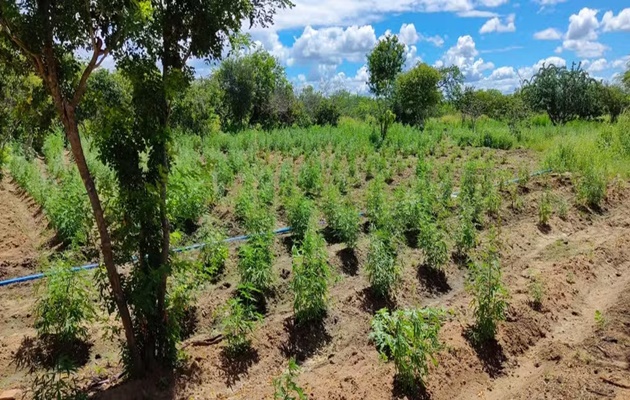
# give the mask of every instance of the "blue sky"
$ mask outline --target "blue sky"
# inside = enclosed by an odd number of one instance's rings
[[[435,66],[456,65],[462,69],[469,84],[482,88],[496,88],[505,92],[514,91],[521,79],[528,78],[544,62],[562,64],[582,61],[585,68],[595,77],[608,80],[613,79],[630,60],[630,0],[599,1],[591,0],[303,0],[294,0],[295,8],[280,11],[273,26],[265,29],[253,28],[249,32],[253,40],[276,56],[286,68],[289,77],[297,87],[312,84],[328,91],[344,88],[359,93],[366,91],[365,55],[383,35],[389,32],[397,35],[406,45],[407,68],[421,61]]]

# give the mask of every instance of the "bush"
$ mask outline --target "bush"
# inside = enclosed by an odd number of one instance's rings
[[[375,294],[384,298],[388,297],[400,276],[400,269],[397,264],[397,246],[391,233],[384,231],[375,231],[370,238],[370,244],[367,257],[366,269],[371,287]]]
[[[371,322],[372,331],[369,336],[375,343],[381,356],[385,359],[393,359],[399,379],[406,388],[415,388],[417,380],[423,387],[429,371],[429,362],[437,365],[435,354],[444,347],[439,341],[438,337],[444,313],[439,310],[431,308],[410,310],[396,310],[391,313],[386,309],[379,310]]]
[[[295,382],[299,369],[294,358],[290,358],[287,371],[280,377],[273,380],[274,392],[274,400],[309,400],[303,389]]]
[[[249,349],[251,342],[248,336],[253,330],[257,322],[262,319],[262,315],[255,311],[251,299],[233,298],[228,301],[227,306],[224,312],[224,316],[221,323],[223,334],[227,342],[227,349],[230,354],[239,354]]]
[[[350,248],[354,248],[357,243],[360,231],[360,216],[358,210],[349,202],[343,201],[337,189],[333,187],[328,190],[325,196],[323,210],[328,226],[335,238],[345,243]]]
[[[248,242],[240,247],[238,268],[242,285],[250,285],[258,291],[265,292],[271,288],[273,281],[272,269],[273,257],[273,252],[272,248],[273,242],[273,236],[270,232],[265,234],[257,234],[251,237]]]
[[[341,115],[337,106],[330,100],[326,98],[322,99],[317,108],[315,116],[315,124],[322,126],[329,125],[335,127],[338,125]]]
[[[495,254],[488,254],[486,259],[472,264],[470,269],[467,289],[473,297],[471,304],[476,321],[473,331],[473,338],[480,343],[495,338],[498,322],[505,320],[505,313],[507,306],[507,291],[502,283],[500,262]]]
[[[310,155],[300,170],[298,178],[298,185],[309,197],[316,197],[320,195],[323,187],[323,181],[320,161],[316,155]]]
[[[431,268],[439,269],[448,261],[448,251],[444,232],[440,229],[436,223],[431,221],[428,216],[424,216],[421,223],[421,227],[418,234],[418,239],[419,247],[423,250],[425,257],[425,264]]]
[[[477,246],[477,233],[472,214],[469,208],[463,208],[459,217],[459,221],[457,233],[455,239],[455,246],[457,254],[461,257],[465,256],[469,256],[469,252]]]
[[[578,200],[589,207],[595,208],[599,208],[606,195],[607,185],[607,178],[604,172],[592,166],[587,166],[583,172],[581,177],[578,179],[577,188]]]
[[[304,196],[297,194],[287,202],[287,210],[288,222],[292,228],[293,236],[297,242],[301,242],[303,239],[314,216],[314,206],[313,202]]]
[[[205,244],[201,251],[202,270],[204,274],[213,279],[214,279],[223,272],[229,254],[229,250],[224,241],[226,237],[219,231],[211,228],[203,237]]]
[[[550,194],[547,190],[542,193],[539,204],[539,208],[538,212],[539,218],[539,226],[548,226],[552,211],[552,208]]]
[[[311,224],[307,230],[302,244],[293,248],[293,274],[292,287],[295,295],[294,304],[295,318],[298,324],[315,321],[319,319],[326,313],[327,305],[329,269],[324,239],[317,233],[315,225]]]
[[[79,341],[88,341],[88,326],[96,318],[96,311],[90,295],[90,284],[81,272],[72,272],[70,265],[62,260],[52,265],[46,273],[47,278],[43,284],[43,292],[37,301],[35,309],[35,328],[39,337],[50,336],[55,338],[59,344],[70,344]]]

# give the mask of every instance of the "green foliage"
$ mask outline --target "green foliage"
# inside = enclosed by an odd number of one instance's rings
[[[539,221],[538,222],[540,226],[548,226],[550,217],[551,217],[552,211],[551,197],[549,192],[547,190],[542,193],[539,203],[539,207],[538,212]]]
[[[32,385],[32,396],[33,400],[48,400],[52,399],[67,400],[88,400],[88,395],[79,389],[80,384],[77,378],[73,376],[70,372],[63,372],[49,371],[37,375],[34,379]]]
[[[369,336],[375,343],[381,356],[385,359],[392,359],[395,364],[398,377],[403,384],[408,388],[416,387],[416,384],[425,385],[429,370],[429,363],[437,366],[435,354],[443,348],[438,337],[444,315],[443,311],[431,308],[422,309],[397,310],[390,313],[387,309],[380,309],[371,322],[372,330]]]
[[[297,242],[301,242],[304,239],[309,227],[313,221],[315,211],[313,201],[304,196],[297,193],[294,197],[288,200],[287,209],[287,213],[289,224],[292,228],[293,236]]]
[[[221,322],[222,330],[224,336],[227,342],[227,349],[230,354],[239,354],[249,349],[251,342],[248,335],[252,333],[255,327],[256,323],[262,319],[262,315],[258,313],[252,305],[253,300],[250,296],[245,298],[237,297],[229,300]]]
[[[425,263],[428,267],[438,269],[442,268],[448,260],[448,250],[445,238],[445,233],[436,222],[430,221],[432,220],[426,215],[421,218],[420,227],[418,234],[418,241],[419,247],[423,250],[425,257]]]
[[[368,69],[369,75],[368,86],[371,92],[378,97],[386,97],[391,95],[394,88],[395,81],[398,75],[402,70],[404,63],[404,58],[405,46],[401,43],[396,35],[388,35],[379,41],[375,47],[368,55]]]
[[[298,185],[309,197],[316,197],[320,195],[323,187],[323,180],[320,160],[318,158],[317,153],[315,153],[310,155],[300,169],[298,177]]]
[[[536,274],[531,277],[528,287],[529,292],[531,299],[531,304],[534,309],[539,310],[542,308],[542,302],[545,294],[545,290],[544,283],[541,278],[540,275]]]
[[[469,269],[469,273],[467,289],[473,297],[471,304],[476,321],[473,331],[473,337],[476,341],[483,342],[494,338],[498,328],[498,323],[504,320],[507,306],[507,291],[503,285],[501,275],[501,267],[497,256],[492,248],[483,260],[472,263]]]
[[[301,244],[293,247],[293,278],[291,284],[295,296],[294,303],[295,321],[299,324],[316,321],[324,316],[326,312],[328,299],[328,279],[330,274],[326,249],[324,238],[317,232],[315,223],[311,223],[308,227],[303,240]]]
[[[595,313],[594,319],[596,324],[597,329],[601,331],[607,326],[608,322],[606,318],[600,310],[596,310]]]
[[[412,69],[399,75],[396,79],[395,92],[395,112],[399,120],[403,123],[419,127],[423,130],[425,120],[428,118],[441,99],[441,94],[438,87],[441,76],[439,71],[425,63],[420,63]]]
[[[53,264],[46,273],[47,278],[43,283],[43,287],[39,289],[40,296],[37,301],[35,308],[35,328],[39,337],[51,336],[62,345],[69,345],[77,341],[87,341],[89,324],[96,318],[96,312],[93,300],[90,295],[90,289],[91,285],[82,272],[73,272],[68,262],[58,261]]]
[[[600,99],[600,83],[593,79],[581,68],[581,64],[573,65],[570,70],[565,67],[560,67],[553,65],[543,65],[530,81],[524,83],[523,93],[526,100],[533,110],[546,112],[554,125],[562,125],[577,118],[593,118],[601,115],[602,111]]]
[[[623,88],[615,85],[609,85],[603,84],[600,89],[600,100],[602,103],[603,110],[608,114],[612,123],[616,123],[622,112],[630,106],[630,96],[625,92]]]
[[[585,168],[581,177],[578,178],[577,187],[576,186],[578,200],[589,207],[594,208],[599,208],[606,195],[608,181],[605,173],[596,167],[591,165]]]
[[[273,379],[274,393],[274,400],[309,400],[304,390],[295,381],[296,378],[299,372],[299,368],[293,357],[289,361],[287,371],[280,377]]]
[[[241,283],[246,285],[250,285],[258,291],[263,292],[270,290],[273,283],[272,266],[274,256],[273,253],[273,235],[270,233],[260,233],[251,237],[248,242],[239,248],[239,255],[238,270],[240,275]]]
[[[357,243],[360,231],[360,217],[359,212],[350,201],[342,199],[338,190],[334,187],[330,187],[325,194],[324,198],[323,211],[328,226],[335,238],[344,243],[350,248],[355,248]]]
[[[394,221],[391,208],[385,190],[385,185],[383,181],[378,179],[371,181],[367,189],[367,217],[370,223],[370,230],[388,230],[393,231],[395,230]]]
[[[203,273],[212,279],[214,279],[224,271],[226,261],[229,255],[229,251],[227,246],[224,241],[225,235],[216,229],[209,229],[202,235],[205,245],[201,250],[200,255]]]
[[[466,207],[462,209],[459,219],[458,229],[455,238],[455,246],[458,256],[469,256],[470,251],[474,249],[477,244],[477,232],[471,210]]]
[[[320,101],[315,114],[315,124],[322,126],[328,125],[330,126],[337,127],[341,115],[338,108],[334,102],[325,98]]]
[[[367,257],[366,269],[371,288],[379,297],[388,298],[399,279],[401,270],[397,263],[397,257],[398,247],[395,237],[391,232],[378,230],[370,235],[370,244]]]

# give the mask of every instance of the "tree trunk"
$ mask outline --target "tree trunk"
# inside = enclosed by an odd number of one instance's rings
[[[120,281],[120,277],[115,264],[110,236],[99,197],[92,177],[87,164],[80,139],[76,117],[75,110],[64,101],[57,99],[56,104],[61,117],[74,159],[87,192],[96,222],[99,233],[101,245],[101,251],[115,302],[117,306],[122,322],[128,348],[133,364],[134,373],[142,371],[143,365],[137,349],[132,322]]]

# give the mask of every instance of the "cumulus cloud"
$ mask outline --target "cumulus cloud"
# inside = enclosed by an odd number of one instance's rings
[[[605,32],[614,31],[630,31],[630,7],[623,10],[615,17],[613,12],[609,11],[604,14],[601,24]]]
[[[444,39],[438,35],[430,36],[426,36],[418,32],[417,31],[414,24],[408,24],[404,23],[401,27],[399,32],[398,37],[403,44],[408,45],[413,45],[420,41],[428,42],[431,43],[437,47],[441,47],[444,43]],[[387,33],[391,33],[389,30]]]
[[[372,49],[376,43],[376,37],[373,26],[368,25],[363,26],[351,26],[345,29],[338,27],[315,29],[310,26],[307,26],[300,37],[296,39],[290,51],[291,58],[295,63],[300,64],[318,63],[323,64],[336,65],[340,64],[344,61],[358,62],[363,60],[366,53]]]
[[[465,11],[457,13],[458,17],[469,18],[492,18],[497,17],[500,15],[494,12],[482,10],[468,10],[470,11]]]
[[[516,32],[515,19],[515,14],[510,14],[503,23],[498,16],[489,20],[482,26],[479,32],[482,34],[485,34],[495,32],[499,33],[512,32]]]
[[[578,14],[571,15],[569,19],[569,26],[563,42],[562,46],[556,49],[556,53],[560,53],[565,50],[573,51],[578,57],[587,58],[601,57],[609,48],[609,47],[597,41],[598,37],[598,30],[600,24],[597,18],[598,10],[596,10],[585,7],[580,10]]]
[[[554,28],[550,28],[537,32],[533,35],[536,40],[560,40],[562,37],[562,33],[558,30]]]
[[[352,24],[368,24],[382,19],[384,15],[394,13],[425,13],[444,12],[461,13],[475,10],[479,7],[493,8],[505,4],[507,0],[373,0],[294,0],[295,8],[280,10],[274,19],[274,29],[279,30],[301,28],[308,25],[316,27],[327,26],[346,26]]]
[[[454,65],[460,68],[467,81],[472,82],[482,79],[483,75],[483,71],[494,68],[494,64],[490,62],[486,62],[481,58],[477,58],[479,52],[476,48],[476,44],[470,35],[466,35],[458,38],[457,44],[449,49],[435,64],[438,67]]]
[[[544,65],[549,65],[566,66],[566,61],[559,57],[548,57],[550,58],[541,59],[536,63],[530,66],[522,67],[517,69],[510,66],[504,66],[493,70],[489,75],[474,83],[474,86],[481,89],[494,89],[499,90],[505,93],[509,93],[514,92],[517,88],[521,86],[522,81],[529,79]]]

